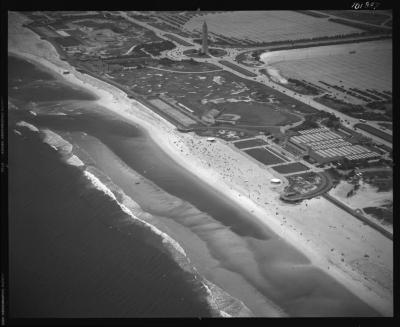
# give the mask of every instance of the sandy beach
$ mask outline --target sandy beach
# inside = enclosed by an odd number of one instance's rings
[[[385,316],[393,316],[393,245],[391,241],[323,198],[317,198],[294,205],[282,203],[279,199],[279,194],[269,181],[275,176],[267,169],[261,167],[222,140],[212,143],[207,142],[204,138],[191,134],[182,134],[176,131],[175,127],[135,100],[129,99],[124,92],[102,81],[78,72],[66,62],[60,60],[56,51],[49,43],[40,39],[36,34],[21,26],[25,19],[22,15],[11,13],[19,17],[9,27],[9,52],[19,55],[29,60],[37,62],[56,73],[70,83],[89,90],[99,97],[97,103],[130,121],[143,127],[157,144],[177,163],[242,207],[252,213],[255,218],[306,255],[313,264],[333,277],[350,291]],[[62,75],[65,70],[71,71],[69,75]]]
[[[364,182],[360,182],[360,187],[351,197],[347,197],[348,192],[354,189],[354,185],[344,181],[341,181],[334,189],[330,190],[329,194],[350,207],[355,210],[363,210],[363,214],[370,219],[381,226],[388,231],[393,234],[393,224],[386,224],[376,218],[372,215],[365,213],[364,208],[369,207],[381,207],[385,205],[393,205],[393,191],[386,191],[378,192],[376,187]]]

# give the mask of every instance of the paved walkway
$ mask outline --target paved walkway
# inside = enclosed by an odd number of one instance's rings
[[[222,70],[222,69],[213,70],[205,71],[194,71],[190,72],[184,71],[179,71],[166,69],[150,66],[146,66],[146,68],[149,68],[157,70],[171,72],[176,73],[193,74],[210,73],[214,72],[218,72]]]
[[[352,129],[355,124],[359,123],[359,119],[348,116],[336,110],[315,101],[312,96],[302,95],[286,88],[280,84],[274,82],[264,75],[263,76],[259,75],[256,77],[250,77],[228,67],[219,63],[219,60],[223,59],[242,68],[243,69],[253,73],[258,74],[259,67],[250,68],[234,60],[235,57],[240,53],[246,51],[250,51],[254,48],[247,48],[242,51],[228,51],[226,56],[215,58],[197,58],[197,61],[211,63],[242,78],[249,80],[255,81],[268,86],[316,109],[334,114],[342,120],[344,121],[348,121],[348,123],[343,123]],[[128,16],[126,12],[121,12],[120,10],[119,14],[126,19],[153,31],[159,38],[171,40],[164,36],[165,32],[144,22],[141,22]],[[199,49],[201,45],[195,45],[192,47],[184,47],[178,44],[178,49],[172,50],[175,55],[174,59],[178,60],[187,59],[188,57],[183,54],[183,51],[190,49]],[[374,135],[372,135],[362,130],[356,131],[374,140],[375,142],[380,143],[392,148],[392,143],[386,141]],[[189,38],[182,37],[171,32],[167,32],[190,43],[192,40]],[[379,125],[369,122],[367,124],[379,129]]]
[[[373,27],[385,28],[386,29],[390,30],[393,28],[386,26],[382,26],[382,24],[373,24],[366,22],[358,20],[347,18],[342,17],[327,13],[324,11],[314,11],[317,13],[323,14],[328,16],[330,17],[322,18],[318,18],[321,19],[326,19],[326,20],[330,18],[340,19],[346,21],[355,23],[360,24],[367,25]],[[388,19],[384,21],[384,23],[388,20],[393,18],[388,16]]]

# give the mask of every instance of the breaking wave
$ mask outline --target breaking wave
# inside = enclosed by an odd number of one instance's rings
[[[77,156],[73,152],[73,145],[58,134],[51,130],[47,129],[39,129],[32,125],[25,122],[20,122],[18,126],[24,126],[35,132],[40,132],[43,142],[51,147],[61,154],[64,162],[72,166],[79,167],[83,172],[84,177],[98,190],[102,192],[116,203],[121,209],[125,213],[137,223],[141,226],[147,228],[160,237],[163,245],[168,251],[174,260],[178,263],[180,267],[194,276],[196,281],[201,283],[207,294],[207,301],[214,315],[219,317],[248,316],[253,316],[252,312],[247,308],[243,302],[233,297],[223,290],[200,275],[196,269],[191,263],[185,251],[179,243],[170,236],[148,222],[137,216],[151,216],[150,214],[142,210],[138,204],[128,196],[106,176],[109,181],[109,187],[96,176],[97,172],[96,168],[91,166],[89,167]]]
[[[250,310],[240,301],[234,298],[214,284],[204,278],[197,272],[196,268],[191,265],[188,257],[185,251],[179,243],[167,234],[163,232],[158,228],[135,215],[129,207],[137,208],[141,208],[135,201],[125,194],[122,190],[118,190],[119,195],[123,197],[121,201],[119,201],[114,193],[97,177],[92,173],[85,169],[84,173],[85,177],[91,182],[93,186],[108,196],[117,203],[124,212],[141,225],[147,227],[154,233],[160,236],[164,245],[177,263],[181,266],[181,268],[195,275],[195,279],[199,279],[208,294],[207,299],[210,306],[217,315],[222,317],[241,316],[251,316],[252,314]]]
[[[63,155],[67,155],[71,154],[73,148],[72,144],[67,141],[61,137],[61,136],[54,132],[48,129],[41,129],[41,133],[43,137],[43,142],[53,147],[54,148]]]
[[[39,129],[35,126],[31,124],[24,121],[20,121],[15,124],[20,127],[25,127],[31,131],[34,132],[39,132]]]

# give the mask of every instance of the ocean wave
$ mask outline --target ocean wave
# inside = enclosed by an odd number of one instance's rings
[[[73,145],[58,134],[48,129],[39,129],[28,123],[24,122],[20,122],[19,126],[23,126],[40,133],[42,137],[42,141],[62,154],[64,162],[72,166],[81,167],[86,166],[86,169],[82,169],[84,175],[94,187],[102,192],[118,204],[122,211],[137,222],[146,227],[159,236],[163,245],[169,252],[182,269],[190,273],[196,277],[196,283],[200,283],[207,292],[206,299],[214,315],[219,317],[248,316],[252,316],[251,311],[245,306],[246,305],[200,275],[196,268],[192,265],[183,247],[173,238],[145,220],[138,217],[139,215],[144,218],[151,215],[143,210],[134,200],[127,195],[105,175],[92,166],[87,166],[77,155],[73,154]],[[107,180],[106,184],[95,175],[99,174]]]
[[[65,155],[71,154],[73,147],[73,145],[64,139],[58,134],[48,129],[43,129],[42,128],[41,133],[43,137],[43,142],[51,146],[56,148],[59,152]]]
[[[224,311],[222,309],[220,312],[222,317],[229,317],[227,318],[231,317],[233,317]]]
[[[66,160],[65,162],[73,166],[80,167],[81,167],[85,165],[76,155],[73,155],[67,159]]]
[[[67,116],[67,114],[62,112],[50,112],[45,114],[47,115],[45,116]]]
[[[118,194],[122,199],[118,201],[117,197],[109,187],[102,182],[99,178],[89,171],[86,168],[83,173],[95,188],[102,192],[109,197],[119,205],[122,211],[139,223],[148,228],[154,233],[160,236],[163,244],[164,244],[178,264],[185,270],[200,278],[200,281],[208,293],[207,300],[210,306],[216,314],[221,317],[244,316],[252,316],[251,311],[247,308],[243,302],[233,297],[223,290],[200,275],[195,267],[190,264],[190,260],[185,251],[179,243],[170,236],[153,225],[138,217],[134,212],[141,208],[135,201],[125,194],[122,190],[118,190]]]
[[[247,317],[253,315],[251,311],[245,306],[245,304],[205,278],[201,275],[195,267],[191,264],[190,260],[185,251],[179,243],[169,235],[163,232],[151,223],[154,217],[150,213],[143,211],[139,204],[126,194],[119,186],[114,184],[110,178],[93,166],[89,166],[84,170],[98,179],[93,181],[105,194],[114,195],[110,197],[119,203],[122,208],[130,217],[134,216],[137,221],[140,221],[161,237],[163,245],[169,252],[175,261],[179,264],[181,268],[193,275],[197,281],[201,283],[202,287],[207,293],[207,300],[215,315],[222,317],[234,316],[241,317]]]
[[[208,280],[204,279],[203,284],[207,291],[209,295],[209,302],[212,303],[213,307],[218,309],[218,313],[223,317],[249,317],[253,316],[251,311],[243,302],[238,299],[233,297],[222,289]]]
[[[39,132],[39,129],[35,126],[31,124],[24,121],[20,121],[15,124],[20,127],[25,127],[32,131],[33,132]]]
[[[133,199],[125,194],[121,189],[105,176],[102,177],[107,178],[107,182],[104,182],[97,177],[94,173],[99,173],[96,168],[90,167],[84,170],[84,174],[87,179],[99,190],[114,200],[120,206],[122,210],[132,218],[144,225],[148,228],[153,232],[161,237],[164,245],[171,246],[175,257],[178,261],[184,257],[188,262],[187,254],[179,243],[170,236],[159,229],[153,225],[142,219],[138,217],[137,213],[140,207]],[[179,257],[176,257],[176,254],[179,254]]]
[[[128,208],[127,203],[131,204],[136,204],[132,199],[125,195],[124,197],[124,201],[126,204],[122,203],[118,200],[113,192],[98,178],[93,174],[86,169],[84,172],[85,177],[90,180],[91,183],[99,190],[111,198],[119,205],[122,210],[132,218],[138,221],[142,224],[151,229],[157,235],[161,236],[162,241],[165,245],[170,246],[178,253],[183,256],[188,260],[186,253],[179,243],[167,234],[163,232],[154,226],[134,215],[132,211]]]
[[[21,127],[25,127],[32,131],[36,133],[40,133],[42,137],[42,141],[56,151],[62,154],[65,163],[77,167],[81,167],[85,166],[84,162],[76,155],[72,154],[73,146],[72,144],[63,138],[58,134],[48,129],[39,129],[35,126],[31,124],[24,121],[19,121],[16,125]],[[14,132],[19,135],[22,135],[20,131],[14,129]]]

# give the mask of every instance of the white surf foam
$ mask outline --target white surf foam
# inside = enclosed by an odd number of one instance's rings
[[[45,115],[52,116],[65,116],[68,114],[61,112],[54,112],[52,113],[48,113]]]
[[[140,218],[131,211],[134,210],[141,210],[140,206],[131,198],[125,194],[121,189],[117,193],[123,197],[121,203],[115,195],[97,176],[85,169],[84,175],[96,189],[100,190],[118,204],[123,211],[129,216],[148,228],[154,233],[160,236],[163,244],[168,249],[175,260],[183,269],[199,277],[208,294],[207,301],[215,314],[221,317],[252,316],[252,312],[247,308],[243,302],[233,297],[228,293],[200,275],[195,267],[191,263],[185,251],[179,243],[170,236],[151,224]],[[64,161],[70,165],[80,167],[85,166],[84,162],[77,156],[72,153],[73,149],[73,145],[58,134],[48,129],[39,129],[28,123],[20,121],[19,126],[23,126],[42,134],[42,141],[57,151],[63,153]]]
[[[21,127],[25,127],[34,132],[39,132],[39,129],[35,126],[31,124],[24,121],[20,121],[16,123],[16,125]]]
[[[57,148],[57,150],[63,154],[69,154],[71,153],[73,148],[72,144],[67,141],[64,139],[58,134],[48,129],[42,129],[41,132],[43,136],[43,142],[47,144],[56,148]]]
[[[72,144],[63,138],[58,134],[48,129],[39,129],[33,125],[23,121],[17,123],[18,126],[22,126],[27,128],[35,132],[39,132],[42,136],[42,141],[48,145],[56,151],[62,154],[65,162],[70,165],[78,167],[82,167],[85,166],[84,162],[76,155],[72,154],[73,146]],[[20,135],[22,134],[16,130],[13,130]]]
[[[231,317],[233,317],[224,311],[222,309],[220,312],[222,317],[229,317],[227,318]]]
[[[151,229],[151,230],[162,238],[162,242],[165,244],[171,245],[177,252],[186,257],[186,254],[183,248],[173,239],[167,234],[163,232],[154,226],[134,215],[130,209],[126,205],[119,202],[112,191],[104,184],[93,174],[85,170],[84,174],[92,183],[96,188],[104,193],[114,200],[120,206],[123,211],[135,220],[139,221],[147,227]]]
[[[183,269],[187,270],[189,265],[192,273],[194,272],[203,279],[202,283],[207,291],[208,295],[207,298],[208,302],[218,315],[222,317],[231,317],[236,315],[233,311],[231,314],[219,309],[221,306],[218,299],[226,298],[226,302],[235,303],[235,307],[239,307],[240,309],[238,313],[243,316],[251,316],[252,314],[250,310],[244,305],[244,303],[234,298],[214,284],[204,278],[197,272],[196,268],[190,265],[190,260],[187,256],[186,253],[179,243],[167,234],[163,232],[156,227],[135,215],[128,207],[140,208],[138,204],[128,196],[121,191],[123,198],[122,203],[118,201],[115,195],[99,178],[89,171],[85,170],[84,173],[85,177],[90,181],[95,188],[101,191],[108,196],[118,204],[122,210],[132,218],[139,222],[161,237],[163,244],[167,246],[167,249],[171,249],[171,253]],[[212,291],[208,285],[212,285],[213,291]]]

